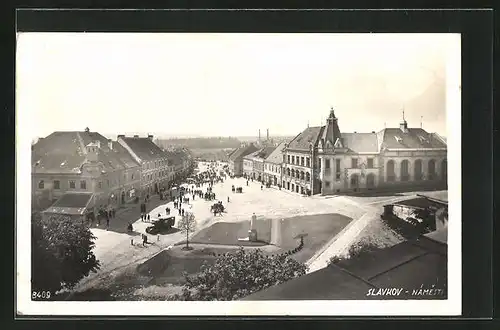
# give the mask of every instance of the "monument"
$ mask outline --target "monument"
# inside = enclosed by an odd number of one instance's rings
[[[253,213],[250,223],[250,228],[248,234],[249,241],[256,242],[257,240],[257,232],[255,228],[257,218],[255,214],[256,213]]]

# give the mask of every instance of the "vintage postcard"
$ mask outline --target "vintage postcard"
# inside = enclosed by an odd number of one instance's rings
[[[17,138],[16,300],[18,314],[29,315],[457,315],[461,313],[461,50],[459,34],[356,34],[62,33],[19,33],[17,37],[16,90]]]

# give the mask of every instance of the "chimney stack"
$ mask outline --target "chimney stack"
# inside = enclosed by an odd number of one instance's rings
[[[261,133],[259,128],[258,133],[258,140],[260,143],[261,137]]]
[[[153,137],[155,136],[152,135],[148,135],[148,138],[152,141],[153,141]]]
[[[267,141],[269,141],[269,129],[267,129]]]
[[[135,135],[132,137],[137,138],[139,137],[139,135]]]
[[[117,140],[124,138],[125,138],[125,135],[118,135],[117,138]]]

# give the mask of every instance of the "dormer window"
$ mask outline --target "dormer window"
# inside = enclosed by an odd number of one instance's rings
[[[420,135],[418,137],[421,143],[429,143],[429,141],[424,137]]]
[[[402,138],[398,136],[395,136],[395,138],[398,143],[402,143]]]

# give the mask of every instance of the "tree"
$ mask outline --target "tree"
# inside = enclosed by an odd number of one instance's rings
[[[37,214],[32,217],[32,287],[33,291],[50,291],[53,293],[62,289],[71,289],[84,277],[88,275],[91,271],[96,272],[99,268],[99,262],[96,258],[92,250],[94,246],[95,237],[83,221],[76,221],[67,216],[51,216],[44,220]]]
[[[196,222],[194,214],[191,212],[185,212],[181,219],[178,223],[178,227],[182,233],[186,234],[186,246],[182,249],[186,249],[186,250],[190,249],[189,244],[189,234],[193,233],[196,229]]]
[[[201,272],[191,276],[185,275],[186,282],[183,288],[182,294],[173,296],[172,299],[183,300],[200,300],[204,301],[217,300],[235,300],[271,286],[280,284],[291,279],[304,275],[307,268],[304,264],[300,263],[293,259],[282,256],[274,256],[265,255],[260,249],[256,249],[251,252],[246,251],[241,247],[236,253],[227,253],[217,257],[213,265],[204,264],[201,268]]]

